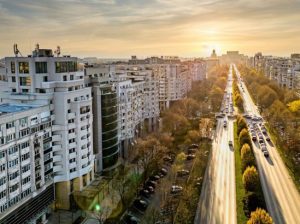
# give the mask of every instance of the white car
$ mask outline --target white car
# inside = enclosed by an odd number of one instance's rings
[[[181,192],[183,189],[183,187],[182,186],[174,185],[171,187],[171,193],[173,193],[173,194]]]

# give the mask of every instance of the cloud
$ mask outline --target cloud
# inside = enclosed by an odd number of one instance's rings
[[[41,46],[52,47],[60,44],[68,53],[83,55],[91,54],[95,55],[120,56],[129,55],[134,51],[139,54],[153,54],[155,50],[167,54],[175,53],[183,55],[196,52],[194,48],[200,48],[199,53],[205,43],[217,43],[226,47],[239,47],[247,53],[253,53],[253,46],[244,46],[245,42],[262,46],[268,41],[269,48],[261,49],[271,51],[273,46],[274,53],[280,42],[293,40],[299,42],[300,36],[299,22],[300,18],[300,3],[296,0],[268,0],[264,1],[254,0],[250,1],[246,0],[143,0],[54,0],[50,1],[42,0],[0,0],[0,27],[1,31],[0,56],[10,55],[12,43],[17,42],[30,50],[29,46],[39,41]],[[288,48],[283,53],[298,50],[294,44],[289,47],[285,43],[280,45]],[[273,41],[274,45],[270,45]]]

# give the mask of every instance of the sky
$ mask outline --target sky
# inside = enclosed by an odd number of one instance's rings
[[[19,49],[23,55],[31,54],[36,43],[40,43],[40,48],[49,48],[54,49],[59,45],[63,54],[69,54],[80,57],[87,57],[92,56],[110,58],[114,57],[127,58],[133,55],[143,58],[148,56],[175,55],[186,57],[205,57],[211,54],[212,49],[216,49],[218,56],[228,50],[238,50],[242,53],[252,56],[259,51],[266,55],[288,56],[292,53],[300,52],[300,0],[0,0],[0,57],[13,55],[13,44],[17,43]]]

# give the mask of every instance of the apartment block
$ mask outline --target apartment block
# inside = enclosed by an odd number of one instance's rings
[[[52,123],[55,116],[51,116],[49,105],[41,106],[32,106],[21,104],[1,104],[0,107],[0,223],[24,223],[25,220],[31,223],[40,223],[45,222],[48,211],[48,207],[54,200],[53,164]]]
[[[48,105],[50,114],[53,116],[52,135],[53,163],[53,171],[54,181],[56,185],[56,207],[63,209],[70,209],[70,203],[72,196],[72,192],[79,191],[84,187],[90,183],[94,176],[93,134],[92,126],[93,122],[91,88],[84,85],[84,71],[78,71],[77,58],[68,56],[54,55],[51,49],[40,49],[38,45],[29,57],[9,57],[5,58],[6,75],[8,82],[8,91],[1,92],[0,95],[4,103],[23,104],[41,106]]]

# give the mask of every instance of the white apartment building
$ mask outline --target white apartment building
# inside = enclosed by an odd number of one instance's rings
[[[92,124],[93,124],[91,88],[84,86],[84,75],[83,71],[78,71],[77,66],[77,58],[68,56],[59,57],[53,55],[52,50],[42,49],[37,46],[33,54],[27,57],[9,57],[5,58],[6,73],[8,81],[8,85],[9,91],[0,93],[0,97],[4,102],[11,103],[23,103],[42,106],[48,104],[51,115],[55,116],[52,128],[53,156],[53,163],[54,181],[56,184],[56,207],[64,209],[69,209],[72,192],[79,191],[93,179],[94,173],[93,137]]]
[[[51,128],[54,116],[50,116],[50,110],[49,106],[38,106],[6,104],[1,104],[0,107],[0,223],[7,223],[22,224],[26,221],[30,223],[38,223],[45,222],[49,204],[54,201],[53,166],[53,156],[52,135]]]

